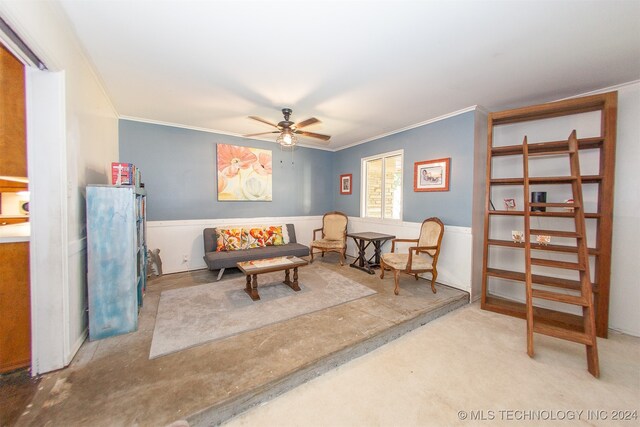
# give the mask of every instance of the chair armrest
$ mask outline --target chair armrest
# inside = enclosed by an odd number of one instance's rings
[[[316,238],[316,234],[318,231],[322,231],[324,229],[321,228],[313,230],[313,239],[311,240],[317,240]]]
[[[418,239],[402,239],[398,238],[396,239],[392,239],[392,247],[391,251],[392,253],[395,252],[395,246],[396,242],[401,242],[416,243],[420,240]]]
[[[411,251],[415,251],[417,253],[425,253],[433,258],[435,256],[430,254],[428,251],[431,250],[436,250],[437,252],[438,246],[417,246],[415,247],[410,247],[409,250],[411,254]]]

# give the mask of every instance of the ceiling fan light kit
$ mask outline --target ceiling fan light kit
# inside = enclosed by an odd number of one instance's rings
[[[285,119],[277,124],[256,116],[249,116],[249,118],[274,127],[278,130],[274,131],[243,135],[246,137],[250,137],[275,133],[281,134],[277,137],[276,142],[283,148],[294,147],[298,141],[296,135],[297,134],[322,140],[326,142],[331,138],[330,136],[311,132],[302,131],[301,128],[314,124],[321,123],[321,121],[314,117],[310,118],[296,124],[288,119],[292,113],[292,109],[288,108],[283,108],[282,113]]]

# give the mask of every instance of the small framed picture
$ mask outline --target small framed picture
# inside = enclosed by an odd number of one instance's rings
[[[343,195],[348,195],[352,194],[352,174],[343,174],[341,175],[340,176],[340,194]]]
[[[504,200],[504,204],[505,208],[507,211],[511,211],[516,209],[516,204],[515,199],[511,198],[505,198]]]
[[[450,158],[444,158],[442,159],[431,160],[414,163],[414,191],[417,192],[442,191],[449,191],[449,184]]]

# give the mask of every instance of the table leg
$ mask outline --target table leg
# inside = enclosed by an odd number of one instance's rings
[[[293,282],[291,287],[295,290],[293,291],[298,291],[300,290],[298,280],[298,267],[294,267],[293,272]]]
[[[359,267],[364,267],[365,263],[365,251],[364,240],[361,239],[359,242],[358,248],[359,254]]]
[[[380,264],[381,248],[382,241],[377,240],[377,241],[372,242],[374,243],[374,251],[375,255],[374,261],[375,259],[375,265],[379,265]]]
[[[291,270],[287,269],[285,271],[285,279],[283,283],[289,286],[291,286],[290,275],[290,271]]]
[[[247,274],[249,275],[246,275],[246,285],[245,290],[250,296],[251,290],[251,275]]]
[[[253,301],[260,300],[260,297],[257,290],[257,274],[255,274],[251,276],[251,286],[244,290],[249,294],[249,295]],[[249,276],[247,276],[247,285],[249,285]]]

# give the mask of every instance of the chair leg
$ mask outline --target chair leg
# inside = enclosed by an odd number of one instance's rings
[[[344,266],[344,260],[346,259],[345,255],[343,251],[341,251],[339,252],[340,258],[340,265],[343,266]]]
[[[417,281],[419,279],[418,274],[414,274],[415,280]]]
[[[383,260],[381,258],[380,263],[380,272],[381,270],[380,277],[382,279],[384,279],[385,265]]]
[[[432,291],[434,294],[438,292],[437,291],[435,287],[435,283],[437,275],[437,271],[436,268],[433,268],[432,275],[431,287]]]
[[[314,255],[313,248],[312,246],[310,249],[310,264],[313,263],[314,259]]]
[[[399,294],[399,276],[400,272],[401,271],[393,269],[395,286],[394,290],[394,294],[397,295]]]

